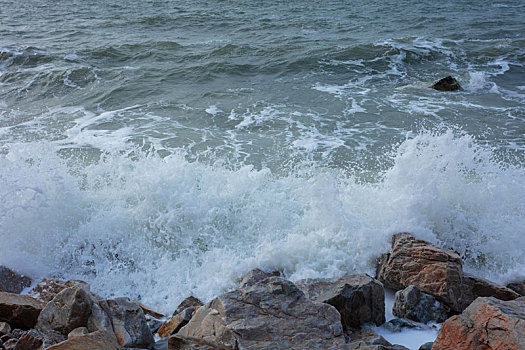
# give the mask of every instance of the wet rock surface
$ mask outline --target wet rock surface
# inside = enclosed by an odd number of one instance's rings
[[[431,88],[440,91],[454,91],[461,90],[461,87],[457,80],[451,76],[447,76],[447,77],[441,79],[437,82],[431,86]]]
[[[423,323],[434,322],[440,323],[445,321],[447,318],[447,311],[445,307],[431,295],[421,292],[417,286],[412,285],[402,290],[395,293],[395,300],[392,312],[395,316]]]
[[[465,273],[463,278],[464,288],[463,286],[465,303],[469,306],[477,297],[494,297],[501,300],[513,300],[521,296],[513,290],[485,279],[468,274]]]
[[[480,297],[473,302],[462,314],[452,317],[444,323],[432,348],[433,350],[446,349],[454,349],[458,350],[469,349],[478,349],[482,350],[495,349],[525,349],[525,296],[511,301],[504,301],[491,297]]]
[[[28,277],[18,273],[4,266],[0,266],[0,292],[14,293],[17,294],[21,293],[23,290],[31,285],[31,279]]]

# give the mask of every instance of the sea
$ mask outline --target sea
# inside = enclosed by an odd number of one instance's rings
[[[465,271],[502,283],[525,279],[525,2],[521,0],[432,1],[428,0],[288,0],[0,0],[0,263],[38,280],[45,276],[88,281],[93,291],[104,297],[128,296],[169,314],[185,296],[193,295],[206,301],[235,287],[239,277],[252,268],[281,272],[289,280],[356,273],[374,274],[377,258],[390,249],[390,237],[397,232],[409,232],[417,237],[460,253]],[[451,74],[463,88],[453,92],[435,91],[428,86]]]

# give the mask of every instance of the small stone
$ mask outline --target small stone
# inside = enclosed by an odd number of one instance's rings
[[[393,333],[401,332],[404,328],[420,330],[429,330],[432,328],[425,324],[413,321],[406,319],[400,318],[396,318],[384,323],[381,327]]]
[[[90,333],[88,329],[85,327],[80,327],[73,329],[67,336],[68,339],[72,337],[75,337],[85,335]]]
[[[173,334],[177,333],[180,329],[188,323],[195,313],[199,307],[191,306],[193,307],[189,307],[177,315],[173,317],[168,321],[164,322],[157,332],[160,337],[164,338],[168,337]]]
[[[24,329],[29,329],[34,327],[40,313],[44,307],[43,303],[29,296],[21,295],[10,293],[0,292],[0,319],[9,323],[12,327]]]
[[[205,305],[199,299],[192,296],[188,296],[190,297],[185,298],[178,306],[174,312],[173,315],[174,316],[181,313],[181,312],[189,307],[196,306],[200,306]]]
[[[0,336],[2,336],[9,333],[11,330],[11,328],[9,324],[5,322],[0,322]]]
[[[440,91],[454,91],[459,90],[462,88],[459,84],[456,79],[455,80],[452,76],[448,76],[440,80],[430,87],[433,89]]]
[[[19,274],[12,270],[4,266],[0,266],[0,292],[14,293],[17,294],[22,293],[23,289],[29,287],[31,284],[31,280],[29,277]]]
[[[392,311],[395,316],[419,322],[426,323],[433,321],[439,323],[444,322],[447,318],[447,311],[445,307],[431,295],[421,292],[417,286],[411,285],[403,290],[396,292],[394,305]]]
[[[432,350],[433,344],[433,342],[427,342],[420,346],[419,350]]]

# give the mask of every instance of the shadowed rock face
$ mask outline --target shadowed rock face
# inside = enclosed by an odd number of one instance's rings
[[[440,91],[454,91],[461,90],[461,86],[459,84],[456,79],[455,80],[452,76],[448,76],[440,80],[430,87],[433,89]]]
[[[392,241],[392,252],[383,256],[377,270],[377,279],[383,283],[385,287],[397,290],[413,285],[417,286],[421,291],[432,295],[455,311],[460,312],[467,306],[463,298],[463,275],[461,259],[458,254],[450,250],[446,250],[424,241],[415,238],[407,233],[394,234]]]
[[[300,349],[317,348],[322,349],[339,349],[344,347],[344,341],[340,315],[335,308],[329,305],[311,301],[291,282],[280,277],[270,277],[231,292],[223,294],[199,309],[189,323],[180,330],[178,336],[195,338],[214,343],[223,348],[264,349]]]
[[[447,318],[447,309],[431,295],[421,292],[417,286],[412,285],[400,291],[396,292],[394,305],[392,311],[395,316],[409,319],[418,322],[426,323],[432,321],[440,323],[445,321]]]
[[[29,277],[19,274],[4,266],[0,266],[0,292],[14,293],[18,294],[22,292],[23,289],[31,285],[31,280]]]
[[[341,316],[344,329],[356,328],[365,323],[372,322],[379,326],[385,322],[384,289],[380,282],[365,274],[359,274],[355,275],[347,275],[337,279],[307,279],[299,281],[296,284],[305,294],[311,300],[332,305],[338,310]]]
[[[0,292],[0,321],[4,321],[14,328],[29,329],[33,327],[37,321],[39,315],[45,305],[41,302],[31,297],[10,293]]]
[[[107,331],[99,331],[81,336],[74,337],[58,344],[52,346],[47,349],[49,350],[120,350],[121,348],[117,343],[114,335]]]
[[[522,296],[525,296],[525,280],[524,280],[520,282],[514,282],[507,284],[507,286],[506,287],[514,291]]]
[[[444,323],[432,348],[433,350],[446,349],[464,350],[471,349],[483,350],[496,349],[525,349],[525,296],[512,301],[502,301],[492,297],[480,297],[473,302],[462,314],[452,317]]]
[[[497,284],[485,279],[465,273],[463,278],[464,286],[464,294],[465,304],[470,305],[477,297],[494,297],[501,300],[513,300],[519,297],[520,295],[511,289]]]

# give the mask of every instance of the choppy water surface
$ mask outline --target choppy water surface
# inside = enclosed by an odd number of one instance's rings
[[[87,279],[103,295],[131,295],[168,312],[190,292],[206,299],[234,285],[237,277],[251,267],[279,269],[292,279],[373,271],[375,258],[389,248],[388,236],[401,229],[460,252],[466,261],[466,269],[498,281],[523,277],[525,237],[525,6],[522,1],[372,1],[365,4],[349,1],[99,1],[3,0],[0,12],[0,233],[0,262],[36,277],[50,274]],[[427,87],[446,75],[456,76],[464,90],[454,93],[437,92]]]

